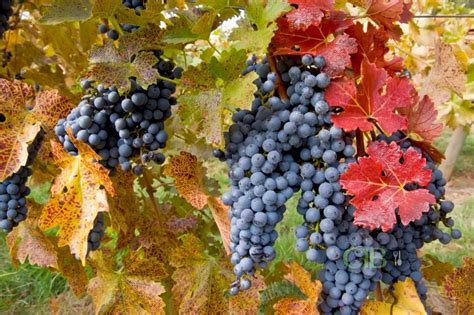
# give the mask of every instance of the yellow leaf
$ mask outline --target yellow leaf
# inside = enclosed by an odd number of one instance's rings
[[[107,212],[109,209],[107,201],[107,193],[113,196],[115,193],[111,182],[108,176],[108,170],[98,163],[100,157],[87,145],[79,141],[74,140],[72,135],[68,129],[69,136],[80,154],[76,156],[71,156],[65,153],[59,143],[52,141],[52,152],[56,159],[55,163],[62,171],[56,178],[51,189],[51,198],[43,210],[40,222],[40,228],[45,230],[59,225],[58,238],[58,246],[69,245],[71,252],[79,258],[84,265],[87,252],[87,241],[88,235],[93,226],[94,220],[99,212]]]
[[[57,24],[65,22],[79,21],[86,20],[91,16],[92,5],[89,0],[57,0],[50,4],[45,7],[45,11],[42,17],[39,22],[46,24]]]
[[[427,281],[433,281],[440,285],[444,282],[444,279],[446,275],[453,271],[454,266],[448,263],[443,262],[439,260],[435,257],[426,253],[423,257],[423,264],[421,270],[424,277]]]
[[[233,276],[227,261],[221,261],[212,256],[210,256],[203,251],[204,248],[202,242],[193,235],[188,234],[181,237],[182,246],[176,248],[171,257],[171,265],[176,268],[172,276],[175,283],[172,289],[173,299],[177,309],[180,314],[218,314],[224,312],[228,307],[228,302],[223,295],[228,289],[229,284]]]
[[[164,309],[165,303],[159,296],[165,292],[164,288],[160,283],[145,279],[126,273],[120,273],[113,270],[110,265],[104,261],[99,253],[94,253],[94,257],[98,263],[97,266],[97,275],[89,283],[87,291],[92,298],[97,314],[101,313],[114,314],[165,314]]]
[[[361,315],[378,315],[382,314],[405,315],[423,315],[427,314],[423,305],[418,295],[414,284],[411,278],[407,278],[404,282],[398,282],[393,285],[394,289],[393,295],[395,299],[395,303],[391,303],[379,301],[367,300],[364,303],[361,310]]]
[[[287,314],[301,315],[308,314],[319,314],[317,307],[317,303],[320,292],[322,288],[322,283],[318,280],[312,282],[310,273],[297,263],[293,261],[289,265],[285,265],[288,271],[284,278],[296,285],[307,297],[307,300],[298,300],[294,298],[284,298],[274,304],[275,313],[280,315]]]

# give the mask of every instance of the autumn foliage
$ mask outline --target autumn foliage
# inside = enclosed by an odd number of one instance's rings
[[[30,16],[4,35],[0,48],[17,52],[0,72],[0,182],[26,165],[28,147],[42,129],[47,135],[33,167],[32,188],[45,183],[51,186],[45,204],[28,199],[29,217],[6,237],[13,262],[34,264],[62,273],[77,296],[91,295],[96,313],[107,314],[254,314],[258,312],[262,294],[275,281],[287,281],[300,290],[305,299],[287,295],[276,300],[271,309],[278,314],[317,314],[317,303],[323,284],[294,260],[271,271],[257,271],[252,288],[239,296],[229,297],[227,292],[234,275],[228,258],[230,225],[227,208],[220,199],[226,168],[209,154],[215,148],[225,148],[224,132],[231,123],[232,113],[241,108],[250,109],[255,91],[256,73],[241,75],[250,54],[267,54],[270,60],[307,54],[324,56],[326,63],[323,70],[333,79],[324,96],[336,113],[332,118],[335,126],[354,133],[357,158],[339,180],[355,209],[354,224],[373,230],[389,231],[399,219],[405,225],[420,218],[436,200],[427,187],[433,172],[426,167],[425,152],[437,162],[443,157],[432,144],[444,126],[436,121],[438,113],[430,96],[418,93],[412,81],[403,74],[403,59],[391,53],[387,42],[400,39],[403,33],[400,24],[409,22],[411,3],[400,0],[348,1],[363,14],[363,20],[353,17],[340,1],[304,0],[199,1],[195,2],[149,0],[140,15],[123,5],[121,0],[73,1],[55,0],[43,5],[27,1],[20,8]],[[56,121],[66,116],[82,97],[78,79],[86,78],[125,93],[131,88],[130,76],[144,89],[162,78],[155,66],[157,59],[152,50],[164,49],[164,55],[186,67],[182,79],[178,81],[178,106],[166,128],[172,139],[164,152],[167,157],[165,165],[148,165],[140,177],[100,165],[100,155],[67,131],[79,155],[68,155],[56,140],[53,131]],[[360,314],[425,314],[411,279],[394,285],[393,300],[367,301]],[[463,267],[454,270],[443,286],[448,297],[471,304],[472,260],[466,259]],[[105,213],[107,228],[100,250],[88,253],[88,236],[99,213]],[[116,43],[95,32],[102,21],[114,26],[126,24],[141,26],[137,32],[122,34]],[[396,142],[377,141],[376,134],[390,135],[398,130],[424,150],[420,153],[411,148],[403,151]],[[238,26],[221,36],[223,22],[237,19]],[[407,189],[408,184],[416,184],[416,189]],[[20,74],[20,80],[13,80],[14,74]]]

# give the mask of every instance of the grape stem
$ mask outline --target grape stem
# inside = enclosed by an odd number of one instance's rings
[[[153,208],[157,214],[157,218],[159,226],[160,226],[164,225],[162,223],[160,210],[154,196],[155,191],[152,185],[152,180],[149,175],[149,172],[145,169],[143,173],[143,177],[145,185],[145,189],[148,195]]]
[[[275,56],[269,56],[268,59],[269,65],[272,72],[276,73],[277,77],[276,83],[277,87],[277,90],[279,95],[282,100],[288,100],[288,97],[286,93],[286,89],[285,88],[279,72],[276,66],[276,63]]]
[[[375,292],[375,297],[377,301],[383,301],[383,295],[380,282],[379,280],[376,285]]]
[[[162,75],[157,74],[158,79],[163,80],[161,81],[165,81],[176,84],[177,86],[179,83],[179,81],[165,77],[161,76]]]

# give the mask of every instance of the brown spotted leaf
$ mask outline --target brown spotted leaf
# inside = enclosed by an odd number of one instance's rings
[[[33,117],[27,107],[32,105],[34,95],[33,90],[30,86],[20,81],[9,81],[4,79],[0,79],[0,182],[4,180],[15,172],[26,163],[28,156],[28,145],[33,142],[41,128],[40,122]]]
[[[252,287],[248,290],[240,292],[238,296],[231,296],[229,300],[229,313],[233,315],[251,315],[259,313],[259,306],[261,303],[261,294],[260,292],[266,289],[266,285],[264,279],[260,274],[256,274],[256,276],[252,277]]]
[[[41,122],[43,127],[51,130],[55,126],[57,121],[62,118],[67,116],[67,115],[75,106],[67,97],[61,96],[57,90],[44,90],[36,95],[34,108],[33,113],[37,119]]]
[[[224,248],[227,254],[230,255],[230,221],[228,218],[228,207],[224,205],[222,201],[217,197],[211,196],[208,200],[208,204],[212,214],[220,233],[224,246]]]
[[[443,290],[447,297],[453,299],[456,303],[457,308],[460,310],[466,309],[472,311],[474,310],[474,285],[473,287],[474,279],[474,257],[464,257],[463,263],[461,267],[455,269],[450,273],[446,275]]]
[[[58,246],[70,246],[71,252],[75,255],[84,263],[87,252],[87,237],[93,226],[94,220],[98,213],[108,211],[107,194],[114,196],[114,190],[108,175],[108,170],[97,162],[100,158],[90,147],[80,141],[72,140],[80,154],[76,156],[70,156],[63,152],[60,144],[52,141],[52,150],[56,164],[62,171],[56,178],[51,189],[51,198],[43,211],[40,221],[40,228],[45,230],[59,225],[58,238]],[[68,131],[71,139],[73,139],[72,134]]]
[[[394,289],[393,294],[395,298],[395,303],[383,301],[366,300],[363,305],[360,314],[365,315],[394,314],[392,315],[427,315],[425,308],[420,299],[416,290],[416,288],[411,278],[407,278],[404,282],[398,282],[393,285]]]
[[[87,75],[89,79],[92,79],[100,82],[107,86],[115,85],[122,91],[127,91],[131,86],[130,77],[136,77],[139,84],[144,88],[156,82],[160,77],[158,71],[152,67],[159,61],[151,52],[144,52],[147,50],[157,49],[161,46],[160,41],[163,31],[157,26],[151,26],[143,27],[133,33],[122,36],[118,47],[114,46],[111,42],[107,42],[102,46],[95,46],[91,49],[89,57],[91,68]]]
[[[205,170],[202,165],[198,162],[197,157],[183,150],[180,155],[170,158],[169,162],[165,167],[164,175],[172,177],[175,181],[175,186],[179,194],[197,209],[202,209],[208,202],[208,195],[204,184]]]
[[[428,76],[424,81],[421,90],[422,94],[429,95],[435,106],[440,106],[450,99],[452,91],[453,92],[461,95],[465,89],[465,85],[467,81],[466,73],[456,58],[452,47],[449,43],[445,43],[438,39],[435,46],[435,62]]]
[[[22,222],[7,236],[7,244],[9,248],[10,255],[15,265],[19,262],[23,264],[28,259],[29,264],[37,265],[43,267],[50,267],[57,268],[58,264],[58,259],[55,245],[46,235],[41,232],[35,224],[29,220]]]
[[[86,292],[87,285],[89,281],[86,271],[82,265],[81,261],[76,259],[70,252],[69,247],[62,247],[58,249],[57,248],[58,264],[57,270],[68,280],[68,284],[70,288],[76,296],[83,296]]]
[[[311,279],[311,274],[296,262],[289,263],[286,267],[288,273],[285,275],[285,279],[296,285],[307,298],[306,300],[300,300],[293,298],[283,298],[274,305],[275,313],[278,314],[292,314],[296,315],[299,314],[303,315],[308,314],[319,314],[317,307],[318,296],[322,289],[322,285],[319,280],[313,281]]]

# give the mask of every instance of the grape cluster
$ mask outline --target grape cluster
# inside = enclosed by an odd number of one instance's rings
[[[258,88],[250,111],[238,111],[233,117],[234,124],[230,127],[227,136],[226,153],[215,151],[216,157],[227,160],[232,187],[231,191],[224,194],[223,199],[224,203],[231,206],[231,249],[233,253],[231,259],[238,280],[231,286],[230,294],[236,294],[240,289],[245,290],[250,286],[250,279],[245,274],[252,275],[256,266],[265,267],[275,256],[273,245],[277,237],[275,226],[282,219],[285,208],[285,202],[303,185],[308,185],[302,177],[308,165],[300,166],[301,162],[311,159],[312,152],[308,148],[313,145],[315,137],[324,125],[330,123],[329,106],[323,99],[322,91],[329,83],[329,77],[319,70],[324,66],[324,59],[320,57],[313,58],[308,55],[299,60],[288,58],[280,60],[277,64],[283,82],[287,84],[288,99],[273,95],[276,88],[277,75],[270,71],[270,66],[265,58],[260,64],[253,58],[247,62],[247,68],[244,73],[255,71],[260,77],[254,82]]]
[[[99,212],[96,217],[94,221],[93,229],[89,232],[88,239],[88,252],[97,250],[100,246],[100,242],[103,236],[104,236],[105,226],[104,217],[102,212]]]
[[[113,40],[117,40],[119,38],[119,34],[116,29],[111,29],[108,24],[103,23],[100,24],[98,29],[99,33],[103,34],[107,34],[107,37]],[[144,8],[144,0],[123,0],[122,2],[127,8],[134,9],[136,15],[140,15],[140,13]],[[120,26],[123,31],[128,32],[135,32],[139,27],[134,25],[122,23],[121,22]]]
[[[111,169],[119,165],[125,171],[131,170],[138,175],[142,173],[143,169],[136,157],[139,155],[142,163],[153,161],[160,164],[164,162],[165,158],[163,154],[156,151],[165,147],[168,137],[164,129],[164,121],[171,116],[171,106],[176,105],[176,98],[171,95],[177,90],[175,84],[164,79],[150,86],[146,90],[140,87],[132,77],[132,88],[126,95],[122,95],[113,87],[107,88],[100,84],[94,89],[90,89],[89,94],[85,95],[77,107],[73,109],[67,117],[58,121],[54,131],[67,152],[73,155],[77,154],[77,150],[69,139],[66,130],[70,128],[74,137],[84,142],[93,148],[101,157],[101,164]],[[181,76],[182,68],[176,67],[173,62],[161,58],[162,51],[158,51],[154,54],[161,59],[156,66],[161,76],[172,80]],[[84,81],[83,87],[90,88],[90,81]]]
[[[13,0],[0,0],[0,36],[2,36],[4,32],[8,30],[9,29],[9,25],[8,21],[11,16],[13,13],[12,4],[13,6]]]
[[[44,136],[41,130],[34,142],[28,146],[28,157],[26,165],[21,167],[18,171],[0,183],[0,229],[6,232],[9,232],[22,221],[26,219],[28,210],[26,206],[26,198],[30,193],[30,189],[26,185],[27,180],[32,174],[30,167],[41,145]]]
[[[402,281],[407,277],[411,277],[415,283],[418,292],[422,301],[426,301],[426,295],[427,289],[422,280],[422,275],[420,271],[421,266],[421,262],[417,255],[416,250],[422,248],[425,243],[430,243],[437,240],[443,244],[447,244],[453,239],[458,239],[462,236],[460,230],[453,228],[455,221],[447,216],[454,208],[454,204],[450,201],[445,199],[445,189],[446,181],[443,177],[442,173],[437,167],[428,153],[424,152],[409,141],[403,133],[399,131],[388,137],[380,134],[379,139],[388,142],[396,141],[404,151],[411,147],[423,155],[427,163],[426,167],[432,171],[432,177],[428,187],[420,187],[415,184],[409,184],[404,189],[411,190],[422,188],[426,188],[435,196],[437,203],[430,206],[429,211],[422,214],[421,218],[412,222],[408,226],[404,226],[399,222],[389,233],[375,232],[375,236],[387,251],[385,257],[388,264],[382,269],[383,275],[382,280],[388,284],[392,284],[398,280]],[[450,233],[444,232],[440,227],[440,222],[450,229]]]

